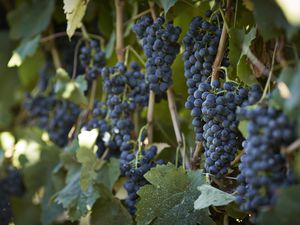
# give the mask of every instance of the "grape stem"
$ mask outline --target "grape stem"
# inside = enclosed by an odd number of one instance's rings
[[[53,61],[53,63],[56,69],[61,68],[62,66],[60,56],[58,51],[56,47],[55,41],[53,40],[51,40],[49,44],[50,46],[50,50]],[[52,30],[52,28],[49,29]]]
[[[174,130],[178,146],[180,149],[181,155],[183,162],[183,166],[184,164],[187,169],[190,169],[191,167],[189,160],[186,156],[184,147],[182,149],[183,143],[182,134],[180,130],[180,126],[179,119],[173,91],[170,87],[167,91],[168,104]]]
[[[228,216],[229,215],[225,214],[223,220],[223,225],[229,225]]]
[[[236,164],[236,163],[240,161],[241,158],[244,153],[244,150],[242,150],[235,158],[231,163],[230,165],[232,166]]]
[[[284,53],[283,53],[285,45],[285,39],[284,35],[281,35],[279,39],[278,52],[277,50],[276,58],[277,62],[281,65],[281,67],[285,68],[288,67],[288,62],[284,57]]]
[[[132,17],[127,21],[124,23],[126,24],[132,21],[134,21],[145,15],[149,13],[151,13],[151,9],[148,9]]]
[[[245,53],[248,59],[250,60],[251,64],[252,64],[258,69],[260,73],[264,75],[268,75],[269,71],[267,67],[255,56],[248,46],[243,46],[243,50]]]
[[[94,101],[96,93],[97,85],[97,80],[93,80],[92,85],[91,92],[90,94],[88,108],[88,109],[90,113],[93,108]]]
[[[196,143],[196,147],[192,157],[191,164],[191,168],[194,170],[198,169],[200,167],[201,155],[203,148],[203,142],[201,141]]]
[[[124,61],[124,49],[123,30],[123,18],[124,0],[115,0],[116,14],[116,52],[119,63]]]
[[[277,50],[278,45],[278,41],[276,39],[276,41],[272,57],[272,61],[270,70],[269,72],[267,81],[262,95],[261,98],[258,103],[261,103],[264,99],[267,93],[267,91],[270,85],[271,79],[273,74],[273,70],[275,61],[275,58]]]
[[[224,55],[226,47],[227,37],[227,23],[228,23],[230,19],[231,9],[230,11],[231,4],[231,0],[227,0],[226,11],[224,18],[222,31],[220,41],[218,47],[217,54],[213,64],[212,69],[211,82],[215,80],[218,80],[219,74],[219,68],[222,62]]]
[[[142,127],[139,132],[138,139],[138,150],[136,154],[135,161],[135,167],[137,168],[139,156],[141,155],[143,143],[141,139],[142,139],[142,135],[144,131],[147,127],[147,125],[146,125]]]
[[[78,58],[78,56],[79,48],[83,40],[83,38],[79,39],[77,43],[76,43],[73,62],[72,78],[73,79],[75,79],[77,70]]]
[[[134,48],[131,47],[133,46],[128,45],[126,48],[126,53],[129,52],[127,53],[132,52],[135,56],[139,61],[140,61],[143,66],[145,66],[146,63],[145,62],[141,56],[136,52]]]
[[[283,154],[290,155],[296,151],[299,150],[300,146],[300,138],[299,138],[288,146],[284,148],[282,148],[281,153]]]

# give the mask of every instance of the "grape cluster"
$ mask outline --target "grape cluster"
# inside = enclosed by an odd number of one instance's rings
[[[105,53],[102,51],[98,41],[92,40],[88,42],[87,41],[86,45],[81,47],[80,52],[79,58],[82,66],[86,69],[86,76],[87,80],[93,80],[97,78],[97,77],[101,75],[101,71],[104,66],[105,66],[106,62],[105,57]]]
[[[127,71],[125,74],[125,76],[127,80],[127,85],[129,86],[130,90],[130,91],[127,95],[127,97],[132,103],[136,105],[135,107],[144,107],[148,105],[149,93],[149,85],[145,78],[145,74],[141,72],[141,68],[140,67],[136,62],[132,62],[131,65],[131,70]]]
[[[138,189],[148,183],[144,176],[150,169],[154,167],[158,164],[163,164],[162,160],[153,161],[157,153],[157,148],[154,146],[152,146],[147,149],[143,149],[140,156],[138,152],[128,151],[124,151],[122,152],[120,161],[121,165],[121,171],[128,179],[124,184],[124,188],[128,191],[128,196],[125,201],[125,205],[127,206],[128,210],[131,214],[134,214],[136,210],[135,206],[137,198],[138,198],[137,193]],[[136,164],[136,157],[139,158]]]
[[[108,108],[108,116],[110,120],[112,128],[111,133],[112,137],[116,142],[117,146],[120,147],[123,141],[123,136],[126,135],[130,135],[130,134],[134,127],[130,117],[130,113],[135,109],[136,105],[132,102],[126,97],[127,87],[127,80],[125,75],[126,71],[126,66],[122,63],[118,63],[113,67],[107,67],[102,70],[102,74],[104,78],[104,88],[107,94],[106,104]]]
[[[55,106],[56,102],[55,96],[53,95],[45,96],[41,95],[35,96],[27,95],[26,102],[25,100],[24,108],[28,111],[30,119],[36,123],[41,129],[46,129],[48,126],[49,116],[49,112],[53,110]]]
[[[261,88],[257,85],[252,86],[249,90],[238,85],[232,82],[224,82],[222,86],[218,80],[214,80],[212,84],[204,83],[206,82],[200,83],[198,89],[194,92],[193,99],[193,107],[191,111],[191,114],[193,118],[192,123],[196,136],[196,141],[203,141],[206,159],[205,162],[205,167],[206,171],[219,177],[223,176],[226,174],[231,162],[234,158],[238,148],[241,147],[242,137],[238,129],[238,124],[239,122],[236,116],[236,111],[237,107],[250,105],[258,101],[261,96]]]
[[[181,27],[174,26],[172,22],[165,23],[165,19],[162,17],[158,17],[153,23],[152,19],[147,16],[144,16],[133,26],[133,30],[137,36],[142,42],[144,52],[147,57],[146,67],[147,69],[147,77],[150,85],[150,89],[158,96],[164,96],[167,90],[172,83],[172,73],[171,66],[176,57],[179,52],[180,48],[178,41],[181,31]]]
[[[278,188],[282,187],[288,184],[286,161],[285,157],[280,153],[281,147],[289,145],[294,139],[294,128],[286,115],[282,112],[272,107],[260,106],[252,110],[247,110],[243,108],[237,112],[240,117],[249,121],[247,129],[248,131],[248,138],[242,143],[245,150],[244,154],[241,158],[241,162],[239,166],[240,172],[237,178],[239,185],[237,188],[237,196],[236,200],[242,211],[248,211],[257,212],[260,207],[272,205],[276,199],[276,195]]]
[[[215,14],[210,22],[204,18],[200,17],[195,17],[189,25],[189,29],[183,39],[183,43],[185,47],[183,56],[184,64],[184,74],[187,80],[186,83],[188,88],[188,92],[189,96],[185,104],[185,108],[192,110],[194,107],[194,94],[198,87],[200,83],[206,83],[210,82],[210,76],[212,72],[212,66],[216,56],[219,43],[222,31],[222,20],[219,14]],[[225,55],[222,62],[222,66],[228,66],[228,60]],[[206,14],[207,18],[211,15],[211,11],[207,11]],[[220,73],[221,78],[223,78],[225,74]],[[220,21],[220,24],[217,23]]]
[[[53,112],[53,117],[50,117],[50,118],[47,129],[50,139],[56,144],[60,147],[64,147],[68,142],[68,136],[70,131],[72,127],[76,122],[81,110],[80,109],[77,105],[69,101],[65,100],[62,100],[57,102],[56,106]]]
[[[118,156],[119,154],[117,146],[114,140],[115,139],[110,138],[110,135],[111,127],[107,120],[106,119],[107,113],[107,109],[104,103],[100,101],[96,100],[95,100],[92,112],[91,118],[83,127],[84,130],[87,130],[98,129],[99,133],[99,134],[96,140],[96,144],[98,148],[96,154],[98,158],[101,158],[107,149],[109,150],[106,156],[105,155],[105,159],[109,159],[111,157]]]
[[[54,95],[50,94],[49,96],[38,95],[34,97],[29,96],[25,103],[25,107],[29,114],[30,118],[34,120],[41,129],[45,129],[48,133],[51,140],[60,147],[64,147],[68,141],[68,136],[69,132],[76,121],[78,117],[80,112],[80,108],[75,104],[69,101],[65,100],[57,100]]]
[[[205,83],[201,83],[198,90],[195,93],[196,100],[195,101],[197,106],[201,101],[201,108],[197,107],[193,108],[192,115],[197,117],[192,121],[195,122],[201,115],[204,122],[202,137],[204,140],[205,158],[205,167],[206,171],[219,177],[224,176],[230,166],[230,162],[234,159],[237,150],[241,144],[241,136],[238,127],[238,120],[236,116],[236,110],[238,106],[241,106],[248,97],[248,93],[247,89],[240,87],[233,83],[226,81],[221,89],[219,81],[214,81],[211,86]],[[201,136],[201,131],[196,134]]]
[[[0,200],[1,198],[0,205],[0,225],[7,225],[11,222],[12,216],[12,211],[10,203],[10,198],[14,196],[18,197],[22,196],[25,190],[21,175],[18,171],[11,169],[9,169],[6,177],[0,180]]]
[[[104,89],[107,94],[107,98],[106,103],[108,110],[108,118],[109,116],[112,127],[111,134],[116,142],[117,146],[120,148],[123,142],[123,137],[130,134],[134,127],[130,116],[135,109],[139,106],[143,107],[148,104],[148,85],[145,80],[145,75],[139,71],[140,69],[137,63],[131,63],[131,70],[127,70],[123,63],[118,63],[112,67],[106,67],[102,69],[102,75],[104,79]]]

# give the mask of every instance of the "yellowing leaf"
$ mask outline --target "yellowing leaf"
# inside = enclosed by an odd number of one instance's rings
[[[31,39],[24,39],[20,44],[17,49],[14,50],[11,58],[8,63],[8,67],[12,67],[16,66],[19,67],[23,62],[26,57],[31,56],[35,53],[38,47],[39,42],[40,38],[40,35],[37,35],[37,36]]]
[[[85,14],[85,13],[87,6],[89,0],[64,0],[64,11],[66,15],[67,23],[67,33],[70,39],[72,37],[74,33],[77,28],[81,27],[81,21]]]

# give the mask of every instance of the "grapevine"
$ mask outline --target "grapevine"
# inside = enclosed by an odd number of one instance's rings
[[[59,5],[54,1],[4,1],[0,2],[0,133],[0,225],[53,225],[57,224],[116,225],[197,225],[201,224],[210,225],[299,225],[300,158],[299,41],[300,27],[297,4],[289,5],[291,1],[225,0],[221,1],[163,0],[133,1],[118,0],[101,2],[93,0],[63,1]]]

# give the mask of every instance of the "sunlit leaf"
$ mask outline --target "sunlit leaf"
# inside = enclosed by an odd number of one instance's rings
[[[72,37],[74,33],[77,28],[81,27],[81,21],[85,14],[85,13],[89,0],[64,0],[64,11],[66,15],[67,23],[67,33],[70,39]]]

